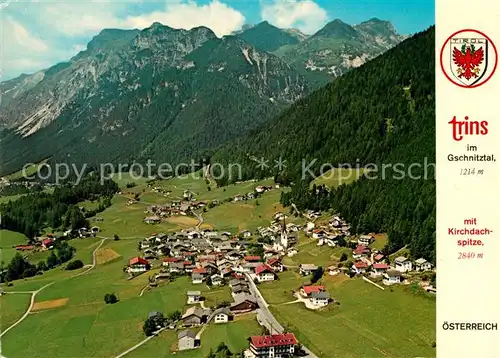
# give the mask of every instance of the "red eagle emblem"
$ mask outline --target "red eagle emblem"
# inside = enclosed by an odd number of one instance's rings
[[[457,73],[459,78],[464,78],[469,81],[472,78],[478,78],[480,70],[479,66],[481,65],[484,59],[484,51],[482,47],[476,50],[474,45],[469,46],[463,45],[460,51],[456,46],[453,50],[453,59],[454,63],[458,66]]]

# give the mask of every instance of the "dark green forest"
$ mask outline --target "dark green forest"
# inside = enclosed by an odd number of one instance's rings
[[[41,274],[45,271],[55,268],[69,261],[74,256],[76,249],[68,244],[68,242],[63,240],[56,240],[54,246],[54,247],[45,261],[39,261],[36,265],[31,263],[18,252],[6,266],[3,260],[0,264],[0,283],[13,281],[18,279],[30,277]],[[79,260],[69,262],[66,269],[74,269],[75,265]],[[83,265],[79,267],[80,269]]]
[[[100,95],[90,96],[84,89],[66,105],[56,120],[30,136],[22,137],[13,129],[0,130],[0,146],[5,149],[0,155],[0,173],[5,174],[17,171],[26,163],[36,163],[47,159],[52,168],[56,163],[72,163],[80,168],[84,165],[99,167],[101,163],[146,163],[148,159],[155,163],[169,163],[173,165],[202,157],[219,146],[240,137],[278,114],[296,99],[311,92],[307,80],[284,62],[270,54],[249,50],[256,56],[266,56],[266,73],[262,73],[257,64],[246,59],[241,50],[250,46],[234,35],[219,39],[214,36],[188,54],[176,55],[183,58],[183,64],[192,63],[193,67],[170,66],[169,59],[178,39],[162,42],[162,47],[139,50],[130,44],[125,49],[118,46],[95,54],[90,49],[88,54],[81,54],[82,61],[86,56],[96,61],[105,61],[109,57],[118,56],[111,64],[122,71],[132,73],[123,84],[117,81],[114,73],[98,78],[98,88]],[[165,27],[152,34],[151,39],[156,41],[163,36],[161,31],[176,37],[179,31]],[[51,75],[65,79],[66,69]],[[105,119],[98,120],[101,112],[107,108]],[[181,36],[189,37],[197,35],[194,30]],[[133,62],[144,62],[144,66],[136,68]],[[50,83],[41,82],[33,91]],[[35,96],[37,92],[29,92],[25,97]],[[128,87],[137,86],[136,90],[124,90]],[[145,37],[150,31],[143,30]]]
[[[389,234],[389,251],[394,252],[407,244],[414,258],[422,257],[435,262],[435,181],[434,177],[435,141],[434,26],[426,31],[416,35],[361,67],[348,73],[296,103],[268,124],[253,132],[247,137],[222,148],[212,156],[211,161],[223,164],[226,168],[229,163],[240,163],[243,167],[243,178],[237,178],[227,173],[218,182],[221,186],[235,181],[259,177],[275,176],[276,180],[285,184],[292,183],[292,191],[281,198],[285,206],[294,203],[301,209],[322,209],[335,208],[350,222],[357,233],[385,232]],[[322,188],[310,188],[311,175],[302,176],[303,161],[310,163],[315,161],[310,170],[318,176],[321,164],[328,163],[336,167],[373,164],[379,166],[388,165],[405,170],[406,176],[387,168],[384,179],[381,172],[370,172],[371,178],[377,174],[377,179],[363,178],[353,184],[330,190]],[[280,172],[273,168],[273,161],[280,157],[286,161],[287,168]],[[256,157],[269,159],[270,167],[262,169],[257,165]],[[429,162],[425,179],[423,166]],[[410,169],[413,179],[407,175]]]
[[[32,193],[0,205],[0,210],[2,217],[0,228],[23,233],[31,239],[40,234],[43,229],[49,227],[54,230],[61,227],[74,230],[88,225],[86,218],[94,215],[99,211],[103,211],[106,207],[111,205],[111,198],[118,190],[118,186],[114,181],[107,179],[101,182],[99,176],[93,175],[85,178],[75,185],[68,183],[54,189],[53,193],[39,192]],[[76,204],[86,200],[99,200],[101,206],[95,210],[83,213]]]

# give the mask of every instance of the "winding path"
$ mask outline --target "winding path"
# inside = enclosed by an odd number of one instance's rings
[[[7,292],[7,294],[31,294],[30,304],[27,310],[20,319],[6,329],[0,333],[0,338],[4,336],[8,332],[20,323],[30,314],[35,302],[35,298],[38,293],[47,287],[55,283],[57,281],[53,281],[34,291],[17,291]],[[93,269],[96,265],[96,254],[98,249],[103,245],[107,238],[103,238],[98,246],[93,252],[92,257],[93,255],[93,261],[91,265],[84,271],[76,275],[67,278],[74,278],[82,275],[87,273]]]
[[[120,358],[133,351],[149,341],[150,340],[156,336],[162,331],[166,329],[164,326],[163,328],[162,328],[155,332],[150,336],[147,337],[143,340],[129,349],[116,356],[115,358]]]
[[[10,292],[6,294],[21,293],[31,293],[31,297],[30,304],[27,310],[19,320],[14,323],[6,329],[0,333],[0,338],[4,336],[5,334],[16,326],[24,320],[30,313],[34,305],[36,295],[45,288],[55,283],[55,281],[52,282],[48,284],[47,284],[35,291],[21,292],[22,291],[14,292]]]
[[[193,211],[193,213],[199,221],[198,222],[196,226],[197,227],[195,228],[199,230],[204,221],[203,217],[201,213],[197,213]]]
[[[215,188],[217,188],[217,184],[213,178],[212,179],[210,168],[210,164],[208,164],[204,169],[204,176],[209,182],[209,184]]]
[[[108,238],[103,237],[100,243],[94,251],[93,250],[92,257],[92,264],[84,271],[77,274],[73,276],[70,277],[73,278],[86,274],[93,269],[94,269],[97,263],[96,261],[96,257],[97,251],[101,248],[104,243]]]

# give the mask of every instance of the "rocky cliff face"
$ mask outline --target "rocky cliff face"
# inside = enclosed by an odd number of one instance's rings
[[[244,136],[317,87],[377,56],[403,39],[388,22],[373,19],[353,27],[336,19],[312,36],[307,36],[293,29],[281,30],[266,22],[247,27],[236,35],[219,38],[208,28],[200,27],[189,30],[178,30],[156,23],[141,31],[110,29],[103,30],[89,42],[87,48],[68,61],[31,75],[24,75],[0,84],[2,103],[0,107],[0,143],[3,153],[0,164],[4,173],[16,170],[27,162],[50,158],[54,161],[71,159],[75,163],[152,159],[172,162],[210,154],[213,149],[238,136]]]
[[[156,23],[143,31],[104,30],[88,44],[87,49],[68,61],[31,75],[25,75],[0,85],[3,101],[0,111],[0,126],[4,129],[1,136],[5,153],[3,161],[8,166],[34,159],[27,151],[19,151],[20,147],[31,146],[38,156],[66,158],[70,156],[84,162],[88,156],[102,160],[115,160],[125,157],[153,156],[171,160],[177,160],[214,147],[257,126],[281,109],[309,92],[308,82],[286,63],[274,55],[256,49],[241,39],[231,36],[220,39],[208,28],[200,27],[188,31],[175,29]],[[133,153],[120,153],[120,147],[109,144],[111,138],[129,144]]]
[[[339,76],[352,68],[358,67],[399,43],[407,37],[398,34],[390,22],[384,21],[375,18],[355,26],[351,26],[337,19],[327,24],[316,33],[297,44],[284,46],[272,52],[296,68],[303,74],[312,75],[322,74],[328,77],[318,77],[320,84]]]

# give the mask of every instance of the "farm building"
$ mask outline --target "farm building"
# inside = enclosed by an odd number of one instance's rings
[[[178,349],[179,351],[192,349],[196,348],[196,334],[192,332],[189,330],[185,330],[178,333]]]
[[[320,291],[316,292],[312,292],[309,298],[309,301],[315,306],[327,306],[330,300],[330,296],[328,292],[324,291]]]
[[[256,301],[254,297],[245,293],[241,293],[233,295],[235,302],[232,303],[230,309],[232,312],[236,314],[249,312],[255,310],[258,306]]]
[[[318,267],[316,265],[312,264],[301,264],[299,267],[300,274],[304,275],[304,276],[312,274],[313,272],[317,270]]]
[[[201,292],[199,291],[188,291],[187,294],[188,299],[187,302],[188,304],[192,304],[200,302],[201,298]]]
[[[276,276],[273,269],[269,267],[269,266],[265,264],[260,264],[255,270],[256,277],[259,282],[274,281]]]
[[[418,271],[427,271],[432,269],[432,264],[425,259],[424,258],[420,258],[415,261],[415,270]]]
[[[412,263],[409,259],[402,256],[399,257],[397,257],[394,261],[395,269],[401,272],[407,272],[412,270]]]
[[[211,316],[214,323],[226,323],[233,319],[233,315],[230,309],[226,307],[216,309]]]
[[[139,257],[135,257],[129,260],[128,268],[128,272],[135,273],[140,273],[148,271],[150,269],[150,265],[148,261],[146,259]]]

